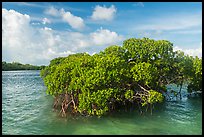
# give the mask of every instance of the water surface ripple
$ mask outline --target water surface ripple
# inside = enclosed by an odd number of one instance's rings
[[[60,135],[65,134],[113,134],[111,135],[119,134],[140,135],[149,134],[158,135],[162,134],[166,135],[170,134],[174,135],[181,134],[202,134],[202,102],[201,98],[194,98],[190,99],[186,98],[182,100],[168,101],[162,104],[157,105],[153,111],[153,116],[148,113],[141,115],[136,111],[134,112],[120,112],[116,114],[112,114],[101,118],[91,117],[80,117],[74,118],[68,117],[67,119],[59,117],[57,112],[53,112],[52,107],[53,98],[45,93],[46,88],[44,85],[42,80],[39,75],[39,71],[2,71],[2,134],[50,134],[56,134]],[[187,91],[185,88],[183,92]]]

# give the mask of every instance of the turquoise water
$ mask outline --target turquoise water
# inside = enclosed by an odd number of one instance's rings
[[[109,134],[114,135],[119,134],[124,135],[142,135],[146,134],[161,135],[176,135],[193,134],[198,135],[202,134],[202,98],[190,98],[185,97],[181,100],[167,101],[161,104],[157,105],[153,111],[153,115],[147,113],[140,115],[137,111],[129,112],[120,112],[99,118],[95,117],[74,117],[62,118],[57,114],[59,113],[52,110],[53,98],[45,93],[46,88],[43,84],[43,82],[39,75],[39,71],[2,71],[2,134],[49,134],[55,134],[59,135],[64,134],[81,134],[85,135],[90,134]],[[186,91],[185,87],[182,92]]]

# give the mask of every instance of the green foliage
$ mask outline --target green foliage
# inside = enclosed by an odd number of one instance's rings
[[[152,66],[150,63],[142,62],[143,63],[138,63],[134,65],[130,71],[132,74],[135,81],[135,82],[144,83],[145,85],[152,86],[154,85],[157,77],[155,76],[159,74],[156,73],[158,72],[156,67]]]
[[[170,80],[174,78],[174,74],[173,76],[172,73],[174,69],[172,66],[173,62],[174,64],[174,59],[173,44],[168,41],[164,40],[160,40],[156,41],[152,39],[146,38],[139,39],[133,38],[126,40],[123,43],[123,48],[125,48],[125,53],[127,57],[133,59],[134,61],[130,67],[134,68],[130,68],[135,80],[137,79],[137,81],[142,81],[143,85],[147,85],[156,90],[162,90],[161,86],[162,87],[165,86],[170,83],[168,83],[167,79]],[[145,70],[145,73],[141,73],[144,72]]]
[[[149,92],[148,103],[152,104],[158,102],[162,102],[163,100],[164,99],[162,94],[154,90],[150,90]]]
[[[156,41],[151,39],[145,38],[141,39],[131,38],[132,39],[125,40],[122,46],[113,45],[92,56],[86,53],[79,53],[70,55],[66,57],[61,57],[51,60],[49,66],[47,66],[41,71],[41,75],[47,88],[47,93],[56,97],[60,95],[69,95],[73,96],[75,103],[77,107],[77,112],[84,114],[101,116],[109,112],[114,108],[120,109],[123,104],[126,108],[128,104],[145,106],[145,105],[150,104],[150,105],[164,101],[164,96],[162,93],[166,92],[166,85],[173,83],[180,85],[183,81],[187,80],[189,83],[189,89],[196,90],[202,90],[202,59],[186,56],[181,52],[173,52],[173,44],[165,40],[160,40]]]
[[[142,106],[144,106],[148,104],[151,104],[158,103],[162,102],[164,98],[162,94],[154,90],[150,90],[148,94],[148,96],[142,96],[142,99],[143,103],[142,101]]]
[[[190,92],[197,91],[201,91],[202,93],[202,59],[200,59],[197,57],[196,56],[193,60],[193,66],[192,73],[189,74],[190,79],[191,79],[189,84],[188,87],[188,91]]]
[[[176,51],[175,54],[174,63],[173,65],[175,69],[174,74],[176,76],[176,80],[175,78],[174,83],[178,85],[182,85],[182,83],[187,82],[188,86],[187,88],[188,92],[199,91],[203,92],[202,91],[202,58],[194,57],[186,55],[184,55],[184,52],[180,51]]]
[[[125,98],[128,99],[133,99],[134,91],[132,90],[127,90],[125,93]]]

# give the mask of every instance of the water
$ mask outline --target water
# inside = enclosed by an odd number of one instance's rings
[[[63,135],[61,134],[86,134],[107,134],[116,135],[114,134],[139,135],[149,134],[158,135],[169,135],[167,134],[176,135],[193,134],[198,135],[202,134],[202,98],[184,98],[181,100],[170,101],[157,105],[153,111],[153,116],[148,113],[141,115],[136,111],[134,112],[120,112],[116,114],[113,114],[99,118],[95,117],[78,117],[74,118],[70,117],[66,119],[58,116],[58,112],[54,112],[52,109],[52,105],[53,101],[52,97],[45,93],[46,88],[43,84],[43,82],[39,75],[39,71],[2,71],[2,134],[38,134],[42,135],[47,134]],[[184,88],[182,92],[187,91]]]

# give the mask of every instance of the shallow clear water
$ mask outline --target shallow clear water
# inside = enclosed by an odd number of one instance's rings
[[[2,134],[76,134],[109,134],[113,135],[118,134],[130,134],[136,135],[151,134],[155,135],[160,134],[164,135],[171,134],[175,135],[180,134],[202,134],[202,98],[193,98],[189,99],[184,97],[182,100],[168,101],[161,104],[157,105],[153,111],[153,115],[147,113],[140,115],[137,111],[133,112],[120,112],[116,114],[113,114],[99,118],[95,117],[80,117],[74,118],[68,117],[67,119],[59,117],[57,112],[52,111],[53,98],[45,93],[46,88],[43,84],[43,82],[39,75],[39,71],[2,71]],[[184,88],[182,92],[186,92]]]

